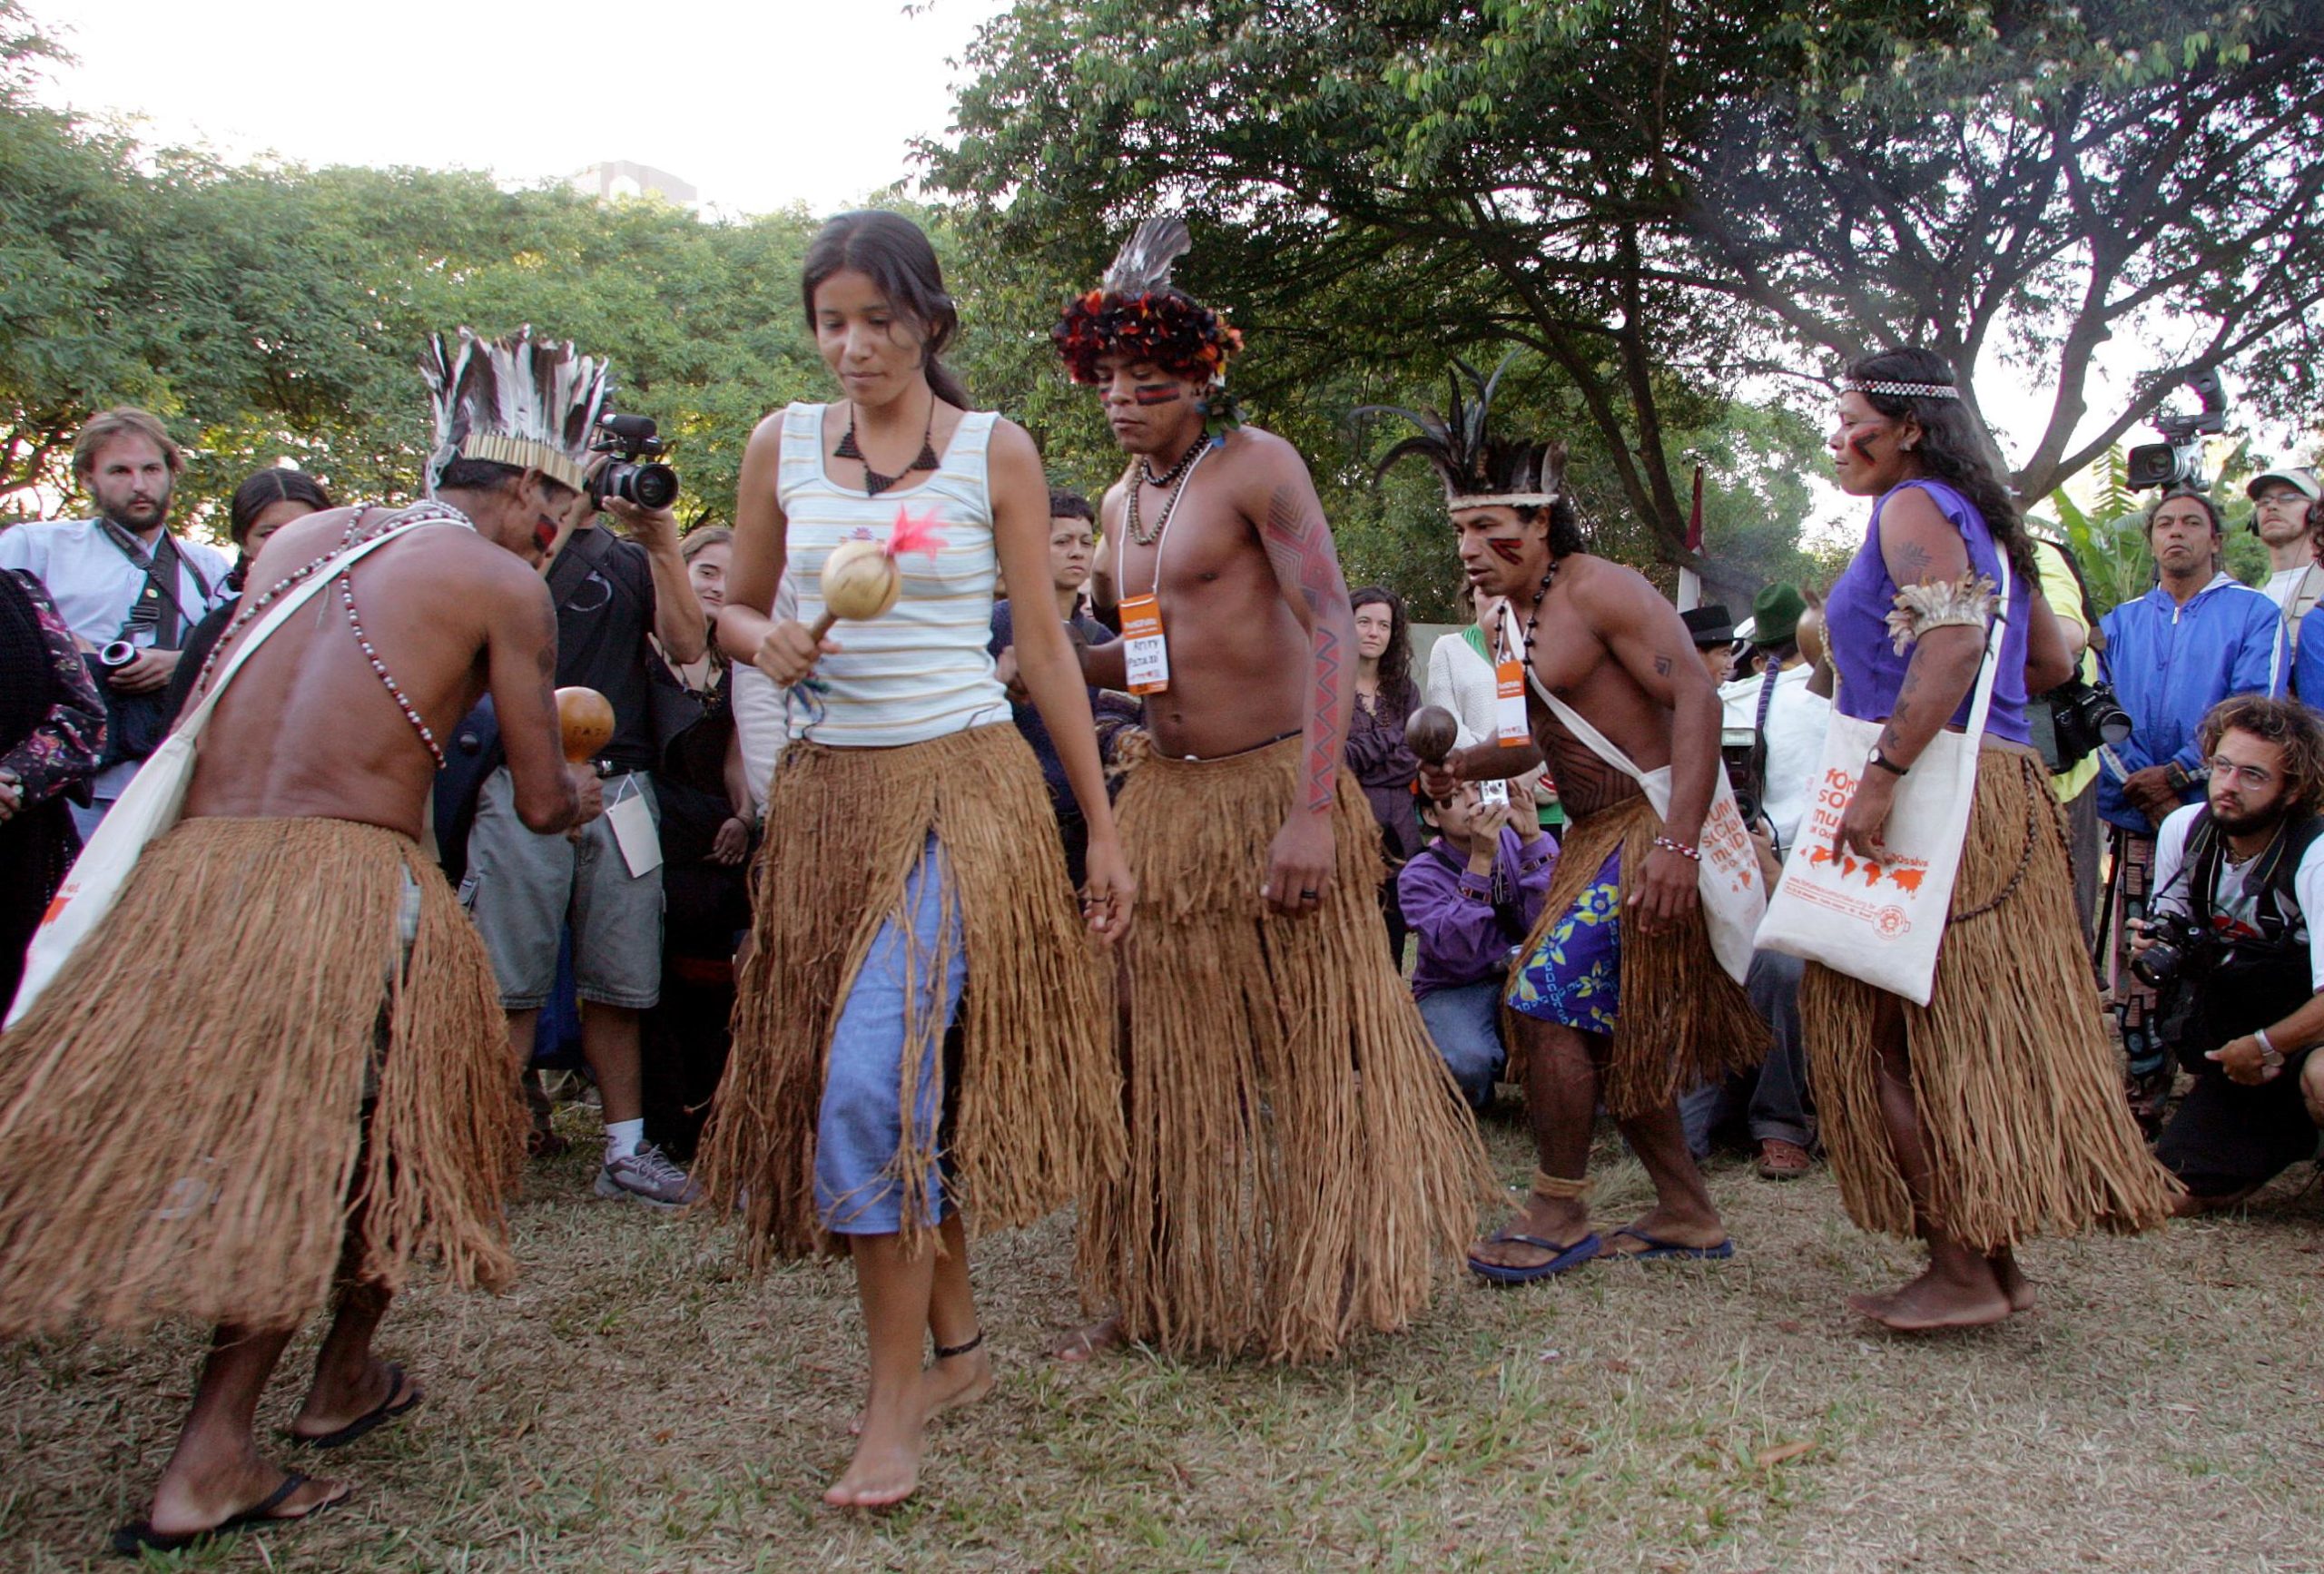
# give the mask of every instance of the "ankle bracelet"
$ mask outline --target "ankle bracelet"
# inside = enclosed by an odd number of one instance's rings
[[[934,1355],[937,1360],[950,1359],[974,1352],[984,1343],[985,1333],[981,1329],[966,1343],[952,1346],[935,1345]]]

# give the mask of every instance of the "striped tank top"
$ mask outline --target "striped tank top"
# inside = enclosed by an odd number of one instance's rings
[[[856,538],[885,541],[901,506],[918,516],[935,511],[946,543],[933,560],[920,551],[902,556],[901,598],[879,620],[835,623],[831,637],[845,650],[820,659],[814,677],[789,695],[791,735],[832,747],[891,747],[917,743],[1011,718],[1008,699],[988,652],[996,570],[987,451],[997,414],[973,411],[964,415],[935,473],[924,482],[872,497],[835,486],[825,474],[822,444],[824,405],[793,403],[784,412],[777,487],[786,524],[786,568],[797,593],[797,619],[812,625],[824,612],[820,579],[824,560],[841,543]]]

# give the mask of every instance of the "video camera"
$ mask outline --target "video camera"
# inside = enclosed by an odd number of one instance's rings
[[[586,489],[593,507],[602,508],[606,497],[619,497],[645,509],[665,508],[679,496],[680,481],[672,467],[650,459],[663,451],[656,422],[649,417],[632,415],[607,415],[599,419],[597,438],[591,446],[591,451],[615,456],[591,477]]]
[[[2206,370],[2189,375],[2185,384],[2197,394],[2201,408],[2196,415],[2158,417],[2151,423],[2165,441],[2132,447],[2127,457],[2127,486],[2134,490],[2180,487],[2200,489],[2208,485],[2203,471],[2202,435],[2222,433],[2226,428],[2226,398],[2217,372]]]

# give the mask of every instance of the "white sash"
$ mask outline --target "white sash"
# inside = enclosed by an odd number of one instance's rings
[[[135,774],[77,859],[34,933],[26,954],[23,979],[5,1023],[11,1027],[23,1017],[64,966],[76,948],[113,908],[145,846],[176,824],[196,764],[199,737],[226,685],[260,644],[341,572],[360,558],[419,525],[460,522],[435,514],[403,526],[389,526],[379,535],[337,553],[312,575],[288,591],[255,625],[219,671],[202,700],[189,712]]]
[[[1713,953],[1723,970],[1740,985],[1748,973],[1756,933],[1767,903],[1753,843],[1741,819],[1726,772],[1715,761],[1713,799],[1698,838],[1699,863],[1698,885]],[[1569,732],[1596,755],[1636,782],[1656,813],[1667,822],[1671,797],[1671,768],[1643,772],[1621,749],[1541,684],[1528,663],[1527,683]],[[1625,882],[1636,880],[1641,871],[1624,870]]]

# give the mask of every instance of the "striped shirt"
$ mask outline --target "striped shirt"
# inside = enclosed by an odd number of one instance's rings
[[[824,560],[836,546],[852,538],[885,541],[901,507],[919,516],[935,511],[946,543],[933,560],[920,551],[901,556],[902,593],[895,606],[879,620],[835,624],[832,636],[844,650],[820,659],[814,677],[791,693],[788,708],[791,735],[833,747],[888,747],[913,743],[1011,718],[1008,699],[987,649],[997,573],[987,455],[996,414],[972,411],[963,417],[934,475],[919,485],[895,487],[874,498],[837,486],[826,477],[822,434],[825,406],[793,403],[784,413],[777,494],[785,518],[787,570],[797,588],[797,619],[811,624],[823,614],[820,578]]]

